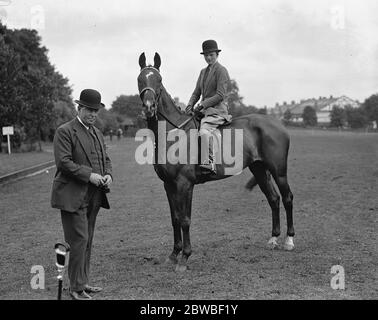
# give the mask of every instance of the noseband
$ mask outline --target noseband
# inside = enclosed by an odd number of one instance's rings
[[[143,94],[143,93],[148,90],[152,91],[155,97],[157,96],[155,95],[157,95],[155,90],[151,87],[146,87],[142,89],[139,95],[140,95],[141,99]]]
[[[142,97],[143,93],[149,90],[150,91],[153,93],[155,100],[155,104],[157,110],[158,105],[158,102],[160,98],[161,92],[162,91],[160,87],[159,93],[156,92],[154,88],[150,87],[146,87],[142,89],[139,95],[140,95],[141,100],[143,100]]]

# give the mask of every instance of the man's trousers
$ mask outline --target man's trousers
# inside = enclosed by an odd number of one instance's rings
[[[70,289],[73,291],[82,291],[89,282],[89,278],[91,251],[96,219],[98,213],[102,202],[103,191],[91,184],[88,187],[88,191],[85,200],[85,202],[78,211],[73,213],[61,210],[61,216],[65,240],[70,246],[68,269],[68,275],[70,282]]]

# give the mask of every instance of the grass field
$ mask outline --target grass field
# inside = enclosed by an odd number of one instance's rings
[[[378,210],[378,166],[378,135],[314,131],[292,130],[289,166],[289,180],[294,196],[294,222],[296,229],[294,252],[267,249],[266,244],[270,237],[271,215],[267,202],[258,188],[250,192],[243,189],[250,176],[250,172],[218,182],[196,186],[194,196],[191,231],[193,253],[189,260],[189,270],[182,274],[174,273],[174,266],[164,263],[173,246],[173,239],[169,209],[163,186],[151,166],[138,166],[133,158],[137,143],[131,139],[113,140],[109,145],[109,154],[113,161],[115,182],[109,195],[112,209],[100,211],[97,222],[92,261],[92,282],[106,288],[95,298],[100,299],[378,299],[378,256],[377,252]],[[54,172],[50,172],[0,187],[0,275],[0,299],[55,299],[57,290],[54,243],[63,240],[59,211],[50,208],[50,191]],[[46,276],[45,290],[32,290],[30,285],[32,265],[43,265]],[[342,265],[345,270],[345,290],[334,291],[330,286],[332,265]],[[282,241],[286,231],[286,221],[283,209],[281,215]]]
[[[47,144],[44,144],[42,152],[29,152],[17,153],[11,152],[11,154],[0,153],[0,176],[8,174],[12,172],[20,170],[49,161],[54,160],[53,156],[52,145],[51,143]]]

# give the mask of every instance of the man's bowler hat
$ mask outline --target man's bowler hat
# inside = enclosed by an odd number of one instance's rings
[[[102,107],[106,107],[105,106],[101,101],[101,96],[99,92],[93,89],[85,89],[81,92],[79,100],[75,100],[76,103],[85,107],[98,110]]]
[[[203,52],[201,52],[201,54],[205,54],[213,52],[218,52],[222,51],[218,49],[218,46],[216,41],[214,40],[207,40],[203,42],[202,47]]]

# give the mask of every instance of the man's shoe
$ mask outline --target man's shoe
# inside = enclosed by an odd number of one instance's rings
[[[70,295],[73,301],[74,300],[89,300],[93,298],[88,294],[88,293],[83,290],[81,291],[70,291]]]
[[[84,289],[85,292],[88,293],[97,293],[103,290],[103,288],[99,287],[92,286],[86,285]]]

